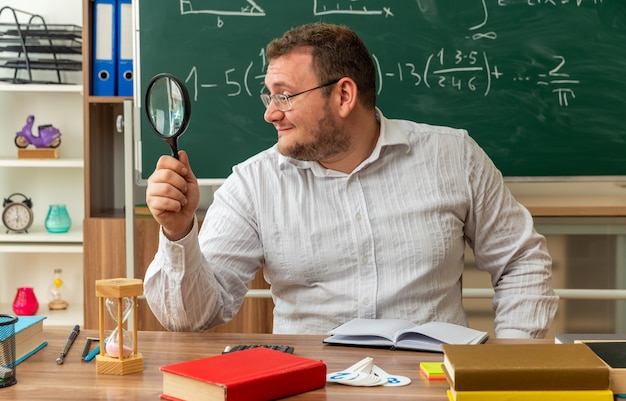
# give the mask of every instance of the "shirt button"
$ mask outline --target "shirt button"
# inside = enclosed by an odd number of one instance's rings
[[[363,263],[367,263],[369,262],[369,258],[366,256],[364,257],[363,257],[362,261]]]
[[[361,221],[362,219],[362,215],[359,213],[357,213],[356,216],[355,215],[357,221]]]
[[[370,303],[370,299],[366,297],[366,298],[363,299],[363,304],[365,305],[369,305]]]

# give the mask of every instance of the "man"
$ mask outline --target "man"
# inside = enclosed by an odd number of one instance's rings
[[[496,167],[465,131],[385,118],[375,105],[375,69],[368,51],[356,34],[346,27],[316,22],[295,28],[267,45],[268,64],[265,82],[269,94],[260,96],[266,107],[264,118],[278,130],[277,145],[236,166],[216,194],[199,233],[195,213],[199,203],[199,188],[186,153],[180,151],[180,160],[163,155],[148,182],[146,203],[162,228],[159,249],[146,274],[144,287],[149,305],[162,324],[170,330],[203,330],[229,321],[240,307],[250,280],[262,265],[274,299],[274,333],[322,333],[355,317],[374,318],[402,318],[418,323],[442,321],[468,325],[460,294],[466,242],[473,248],[479,269],[490,273],[494,287],[495,331],[497,337],[544,337],[556,311],[558,299],[551,289],[551,260],[543,237],[535,232],[530,213],[513,199]]]

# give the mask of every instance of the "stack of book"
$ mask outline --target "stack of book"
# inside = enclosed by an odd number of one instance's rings
[[[584,344],[524,344],[453,345],[443,345],[444,359],[443,368],[449,383],[448,397],[450,401],[493,401],[497,400],[518,401],[526,400],[539,401],[545,400],[556,401],[613,401],[613,394],[610,388],[609,370],[606,364]]]

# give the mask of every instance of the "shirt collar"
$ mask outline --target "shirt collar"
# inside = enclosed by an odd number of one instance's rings
[[[379,158],[382,148],[395,145],[406,145],[407,153],[410,148],[410,144],[407,132],[401,129],[397,129],[396,121],[385,118],[379,108],[375,108],[376,118],[380,123],[380,134],[376,145],[371,155],[358,166],[353,172],[357,172],[365,166],[375,161]],[[327,169],[322,166],[316,161],[302,161],[285,156],[279,153],[278,163],[281,170],[290,165],[300,169],[311,169],[316,176],[345,176],[345,174],[332,170]]]

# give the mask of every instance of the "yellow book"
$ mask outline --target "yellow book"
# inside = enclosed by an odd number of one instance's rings
[[[543,391],[541,390],[517,391],[457,391],[450,389],[447,392],[449,401],[614,401],[612,390],[549,390]]]

